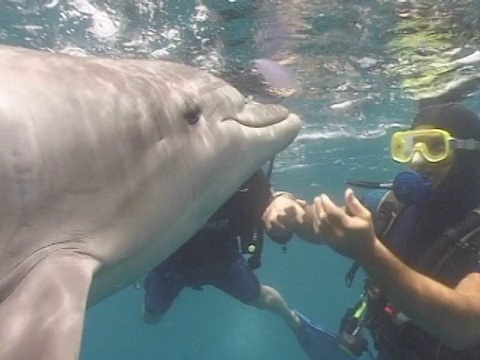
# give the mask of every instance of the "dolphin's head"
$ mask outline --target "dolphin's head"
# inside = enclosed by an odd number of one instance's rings
[[[98,291],[108,293],[107,288],[113,284],[118,288],[157,265],[192,236],[208,219],[238,188],[247,179],[267,161],[284,149],[295,139],[300,127],[300,119],[281,105],[265,105],[246,100],[242,94],[226,82],[201,70],[178,64],[157,61],[153,62],[134,62],[131,68],[140,89],[135,98],[141,106],[144,119],[139,123],[149,123],[153,119],[152,135],[144,132],[134,138],[143,143],[146,137],[154,141],[146,147],[145,168],[132,167],[128,183],[133,185],[139,173],[150,173],[141,193],[149,194],[130,206],[135,217],[143,221],[133,242],[125,235],[133,226],[123,227],[117,232],[126,239],[117,242],[114,249],[110,246],[99,251],[101,257],[115,261],[128,258],[128,268],[125,264],[115,280],[107,279],[99,283]],[[136,83],[131,80],[127,83],[133,90],[127,94],[116,91],[117,96],[123,97],[119,102],[128,102]],[[120,73],[127,73],[130,68],[123,63]],[[145,213],[145,218],[140,218],[140,213]],[[130,151],[137,151],[137,146]],[[145,81],[150,83],[147,87]]]
[[[177,65],[171,64],[171,69],[166,78],[170,88],[170,96],[176,100],[170,107],[172,112],[177,114],[177,121],[172,125],[177,141],[179,141],[178,133],[182,133],[182,145],[185,154],[195,154],[185,156],[181,161],[188,166],[191,176],[195,179],[194,198],[200,202],[205,198],[214,199],[218,196],[224,197],[231,194],[244,181],[267,161],[290,144],[298,133],[300,126],[299,118],[284,107],[276,104],[261,104],[248,99],[226,82],[207,73]]]

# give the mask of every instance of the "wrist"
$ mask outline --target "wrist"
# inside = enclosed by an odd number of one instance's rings
[[[357,260],[361,265],[365,269],[369,268],[373,268],[377,266],[381,259],[385,257],[385,252],[388,251],[381,241],[375,236],[371,244],[366,248],[361,251],[357,254]]]
[[[271,194],[272,199],[277,199],[275,198],[281,197],[283,196],[291,199],[295,201],[296,199],[296,197],[291,193],[284,191],[276,191]]]

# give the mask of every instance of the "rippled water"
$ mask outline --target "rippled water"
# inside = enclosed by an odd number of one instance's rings
[[[264,56],[289,65],[296,73],[301,91],[287,103],[303,114],[309,132],[320,132],[334,136],[370,137],[383,135],[385,130],[403,120],[414,104],[409,100],[458,91],[455,96],[468,94],[476,84],[480,54],[477,50],[478,1],[373,1],[229,0],[187,1],[120,0],[100,1],[76,0],[66,1],[4,0],[0,8],[0,39],[3,43],[59,51],[77,55],[102,55],[120,57],[172,58],[222,75],[246,92],[265,98],[267,94],[260,94],[258,80],[253,74],[251,61]]]

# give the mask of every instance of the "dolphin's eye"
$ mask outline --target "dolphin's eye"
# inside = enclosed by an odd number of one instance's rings
[[[198,105],[193,105],[191,108],[187,109],[185,113],[184,112],[184,117],[187,122],[189,125],[193,125],[197,123],[200,119],[202,111],[201,112],[201,107]]]

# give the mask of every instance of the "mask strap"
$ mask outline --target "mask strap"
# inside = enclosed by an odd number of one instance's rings
[[[480,141],[477,141],[473,139],[454,139],[455,141],[453,142],[455,150],[456,149],[475,150],[480,150]]]

